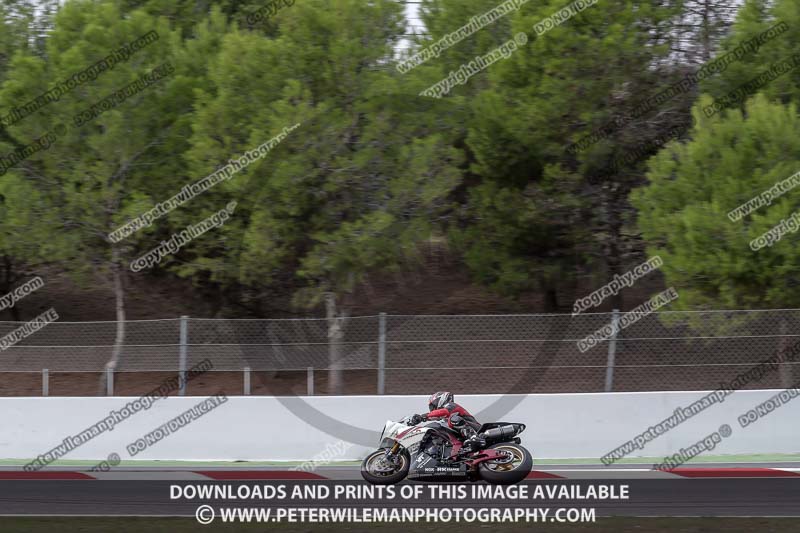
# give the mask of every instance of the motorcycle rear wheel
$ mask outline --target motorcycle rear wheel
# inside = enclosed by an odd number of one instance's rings
[[[531,454],[526,448],[514,443],[506,442],[508,443],[500,443],[487,447],[490,449],[499,449],[511,453],[513,457],[510,462],[504,463],[500,463],[496,461],[486,461],[479,464],[478,467],[480,477],[487,482],[493,484],[515,484],[525,479],[532,469],[533,463],[533,459]]]
[[[400,463],[399,467],[395,467],[393,471],[387,472],[378,472],[376,469],[380,464],[386,453],[386,449],[379,449],[367,456],[362,463],[361,468],[361,474],[364,479],[370,483],[383,485],[394,484],[404,479],[408,474],[410,467],[410,457],[406,451],[402,451],[398,457]]]

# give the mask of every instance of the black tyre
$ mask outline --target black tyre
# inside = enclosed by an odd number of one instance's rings
[[[364,479],[370,483],[375,484],[395,484],[402,480],[407,476],[410,466],[410,457],[406,451],[401,452],[398,456],[399,465],[388,463],[384,460],[386,453],[386,449],[379,449],[366,457],[362,463],[361,468],[361,474]]]
[[[530,453],[526,448],[514,443],[499,443],[489,447],[489,449],[501,449],[512,454],[511,460],[507,462],[489,461],[482,462],[478,466],[479,474],[482,479],[492,484],[515,484],[525,479],[532,469],[533,463],[533,459]]]

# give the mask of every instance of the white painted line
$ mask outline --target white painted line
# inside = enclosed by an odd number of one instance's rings
[[[579,470],[575,469],[565,470],[553,470],[535,469],[535,471],[556,475],[568,479],[672,479],[682,477],[677,474],[649,469],[591,469]]]

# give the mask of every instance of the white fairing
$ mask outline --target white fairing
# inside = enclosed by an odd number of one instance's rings
[[[411,426],[405,424],[401,422],[397,422],[389,420],[387,420],[383,433],[383,438],[389,438],[394,439],[397,434],[407,429]]]
[[[425,421],[421,424],[414,426],[409,425],[402,422],[395,422],[390,420],[387,421],[384,429],[383,438],[387,438],[395,440],[403,447],[409,450],[413,454],[419,449],[419,444],[423,439],[426,434],[431,428],[423,426],[430,421]]]

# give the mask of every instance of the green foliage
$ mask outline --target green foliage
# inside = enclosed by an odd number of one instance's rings
[[[510,57],[492,65],[478,80],[470,79],[467,89],[457,89],[455,94],[472,94],[466,143],[471,164],[466,179],[475,185],[469,187],[465,221],[450,233],[478,280],[510,295],[527,290],[548,290],[574,281],[580,266],[590,265],[599,271],[604,263],[613,263],[607,270],[614,272],[626,249],[621,233],[628,219],[624,201],[633,181],[624,176],[614,176],[600,188],[593,182],[594,174],[610,160],[647,136],[627,130],[573,158],[565,151],[571,143],[629,110],[646,91],[653,91],[670,80],[652,67],[669,52],[667,44],[652,38],[647,32],[630,31],[635,27],[667,28],[675,9],[637,1],[637,10],[631,10],[628,2],[601,1],[538,37],[533,27],[563,7],[562,1],[527,3],[519,12],[506,16],[505,35],[496,35],[496,45],[519,32],[527,32],[530,40]],[[434,28],[445,24],[433,20],[439,15],[434,10],[429,18]],[[609,257],[608,248],[620,250]],[[444,70],[457,69],[452,62]]]
[[[340,2],[334,11],[326,2],[299,2],[284,13],[277,38],[267,38],[259,31],[233,31],[224,38],[219,54],[211,60],[209,91],[198,91],[198,104],[187,161],[200,177],[222,162],[272,138],[285,127],[301,124],[262,160],[197,201],[221,205],[230,198],[241,202],[234,219],[219,233],[225,236],[227,251],[213,259],[205,248],[209,239],[198,242],[193,250],[207,261],[180,267],[179,275],[194,276],[206,273],[223,282],[268,286],[294,273],[300,303],[315,303],[323,291],[348,292],[369,273],[391,268],[420,241],[430,237],[437,215],[446,208],[448,195],[458,183],[458,153],[449,147],[449,139],[441,131],[441,115],[406,111],[409,91],[383,67],[392,56],[392,41],[401,30],[400,6],[388,0],[366,7],[359,1]]]
[[[159,40],[11,126],[0,126],[0,155],[6,155],[64,124],[66,130],[48,149],[35,153],[0,178],[0,255],[29,266],[56,260],[73,275],[113,271],[236,200],[233,218],[160,261],[151,274],[190,278],[199,288],[259,295],[278,288],[295,292],[297,304],[314,305],[326,290],[346,294],[368,278],[401,269],[424,240],[448,238],[478,282],[510,296],[533,290],[553,292],[574,285],[586,271],[604,281],[645,251],[633,225],[637,208],[645,243],[665,260],[663,271],[682,296],[674,305],[728,307],[790,305],[797,300],[791,234],[771,248],[752,253],[747,243],[796,209],[794,191],[736,224],[725,217],[728,211],[797,170],[796,115],[800,70],[772,83],[750,108],[697,119],[689,144],[673,143],[652,161],[649,186],[628,197],[644,180],[644,164],[637,160],[609,173],[609,164],[688,119],[697,88],[691,88],[644,116],[629,121],[633,108],[696,69],[675,52],[677,44],[708,53],[725,21],[694,31],[695,43],[676,42],[697,2],[650,0],[603,0],[538,37],[533,27],[563,7],[562,0],[531,1],[405,74],[397,72],[398,46],[405,31],[404,6],[394,0],[302,0],[284,7],[264,23],[251,27],[244,20],[268,1],[69,0],[52,16],[56,3],[9,2],[0,2],[0,113],[22,104],[147,32],[157,30]],[[800,7],[791,0],[748,1],[725,39],[720,54],[782,20],[791,30],[703,84],[711,98],[737,88],[767,65],[795,53],[800,35]],[[116,244],[109,242],[108,233],[296,124],[300,124],[265,157]],[[409,53],[416,52],[499,4],[499,0],[424,0],[420,14],[431,36],[415,38]],[[417,96],[419,92],[521,32],[528,34],[528,43],[438,99]],[[175,72],[79,127],[73,117],[167,61]],[[571,144],[618,118],[627,124],[584,150],[568,152]]]
[[[725,41],[722,53],[730,51],[779,23],[785,23],[787,31],[768,41],[755,53],[746,54],[742,59],[734,63],[721,75],[710,79],[703,84],[703,89],[715,98],[728,94],[767,70],[777,62],[790,59],[798,53],[798,42],[800,42],[800,4],[793,0],[777,0],[773,2],[765,2],[761,0],[748,0],[741,9],[729,37]],[[798,101],[800,97],[800,67],[772,81],[761,91],[771,99],[785,103]],[[739,108],[744,109],[744,101]]]
[[[111,3],[69,2],[58,12],[55,28],[49,36],[46,59],[27,54],[18,54],[12,63],[10,80],[0,89],[0,101],[4,108],[21,105],[53,86],[55,81],[65,80],[100,60],[122,45],[154,30],[160,35],[157,41],[137,51],[124,61],[41,108],[9,128],[14,137],[28,141],[63,125],[65,131],[49,148],[39,152],[9,171],[10,187],[19,190],[38,184],[39,231],[55,236],[47,245],[53,249],[49,259],[61,261],[66,270],[75,273],[107,270],[111,256],[111,247],[106,235],[124,222],[130,203],[138,206],[151,190],[158,190],[159,176],[171,179],[177,166],[170,161],[179,142],[183,117],[191,102],[190,82],[182,74],[182,66],[173,53],[181,44],[165,22],[136,11],[124,19]],[[165,62],[172,62],[176,73],[141,91],[81,126],[74,124],[75,116]],[[137,241],[133,237],[122,248],[131,248]],[[11,206],[26,210],[31,206]]]
[[[689,143],[673,143],[650,162],[650,185],[633,193],[633,204],[640,213],[639,224],[646,240],[650,243],[649,254],[659,254],[664,260],[663,270],[668,285],[679,287],[680,297],[674,305],[679,308],[759,308],[796,306],[800,300],[797,234],[789,234],[772,246],[754,252],[748,244],[800,208],[800,191],[794,189],[735,223],[728,218],[727,213],[800,170],[800,122],[795,105],[770,104],[764,96],[759,96],[748,104],[746,114],[737,111],[708,119],[696,108],[697,123]],[[699,105],[707,105],[710,99],[704,98]]]

